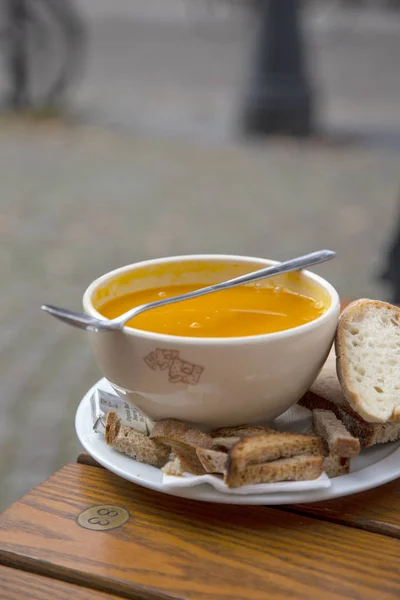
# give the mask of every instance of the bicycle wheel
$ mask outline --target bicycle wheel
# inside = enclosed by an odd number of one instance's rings
[[[31,106],[53,105],[60,102],[76,79],[82,64],[84,35],[81,22],[73,4],[70,0],[3,0],[5,31],[3,43],[6,70],[10,84],[10,103],[16,108]]]
[[[83,71],[85,55],[85,40],[86,36],[83,21],[79,13],[73,0],[39,0],[53,23],[51,34],[54,42],[55,27],[57,27],[59,34],[59,45],[61,42],[61,47],[58,54],[58,61],[57,70],[48,89],[47,96],[47,101],[53,103],[59,101],[68,91],[71,86],[76,83]]]
[[[9,86],[7,93],[7,103],[13,107],[19,109],[29,105],[29,49],[27,43],[28,14],[26,4],[24,0],[4,0],[1,4],[1,14],[4,27],[2,34],[4,65]]]

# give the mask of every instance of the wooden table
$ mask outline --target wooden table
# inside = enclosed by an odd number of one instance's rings
[[[207,504],[173,497],[141,488],[103,469],[85,453],[76,462],[68,464],[7,509],[0,517],[0,600],[60,600],[75,597],[79,600],[116,600],[122,598],[153,600],[287,600],[400,600],[400,480],[361,494],[321,503],[269,508]]]
[[[342,499],[311,505],[274,508],[216,505],[176,498],[141,488],[109,473],[83,453],[76,463],[68,464],[7,509],[0,517],[0,598],[10,600],[26,598],[37,600],[76,598],[80,600],[129,598],[151,600],[181,599],[200,600],[252,600],[260,599],[339,600],[345,599],[380,600],[400,600],[400,480],[368,492]],[[82,514],[92,507],[88,515]]]

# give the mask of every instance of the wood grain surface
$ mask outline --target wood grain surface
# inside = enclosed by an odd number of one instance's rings
[[[369,491],[333,500],[305,505],[295,505],[283,506],[282,510],[325,520],[393,537],[400,539],[400,479]],[[84,452],[78,456],[77,463],[103,468],[88,454]]]
[[[295,598],[307,600],[377,599],[396,600],[400,597],[400,540],[269,508],[216,505],[184,500],[146,490],[123,480],[105,470],[83,465],[69,464],[0,515],[0,563],[127,597],[148,600],[174,598],[197,600],[250,600]],[[106,531],[90,531],[79,526],[76,521],[81,512],[92,505],[114,504],[129,510],[131,517],[121,528]]]
[[[120,600],[121,597],[104,593],[42,576],[3,566],[0,566],[0,600],[72,600],[72,598],[78,600]]]
[[[292,507],[284,507],[284,510],[288,510],[297,514],[302,514],[325,520],[390,536],[400,539],[400,478],[393,482],[369,491],[338,499],[307,505],[296,505]]]

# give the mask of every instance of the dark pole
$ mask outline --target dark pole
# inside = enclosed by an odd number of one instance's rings
[[[300,22],[300,0],[259,0],[259,29],[255,57],[252,67],[253,72],[245,102],[243,121],[244,133],[255,135],[289,134],[295,136],[305,136],[312,133],[313,125],[313,103],[312,92],[305,63],[305,54]]]
[[[8,19],[10,26],[10,36],[8,49],[9,55],[9,73],[11,81],[11,87],[10,102],[13,108],[19,109],[27,106],[29,102],[28,83],[27,33],[26,28],[28,20],[28,16],[26,0],[7,0],[6,7]]]

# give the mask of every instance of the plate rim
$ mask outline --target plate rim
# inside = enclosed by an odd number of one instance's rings
[[[96,435],[93,431],[91,424],[87,424],[85,414],[90,411],[90,399],[95,389],[109,389],[110,385],[105,378],[100,378],[86,393],[80,401],[75,415],[75,430],[81,444],[88,454],[106,469],[124,479],[138,485],[167,495],[206,502],[240,505],[258,505],[271,506],[315,503],[355,494],[370,490],[395,480],[400,477],[400,442],[392,442],[395,446],[392,452],[379,461],[352,473],[331,479],[331,487],[325,489],[294,492],[281,492],[266,494],[236,495],[224,494],[205,484],[188,488],[165,488],[160,484],[148,478],[143,478],[134,474],[130,469],[121,468],[118,463],[140,464],[134,459],[118,453],[107,446],[103,440],[104,447],[100,441],[99,451],[97,443],[92,443]],[[380,465],[379,471],[370,477],[378,464]],[[155,467],[145,465],[148,469],[160,470]]]

